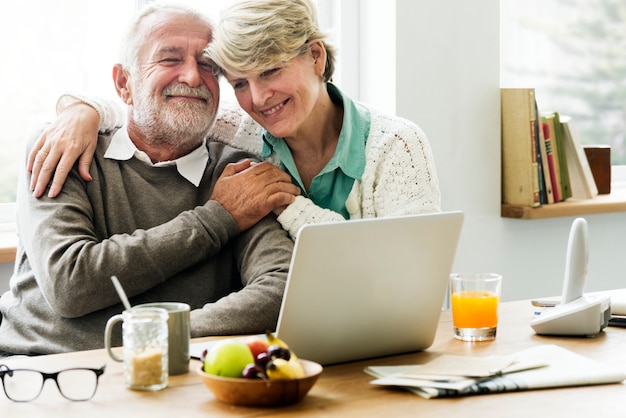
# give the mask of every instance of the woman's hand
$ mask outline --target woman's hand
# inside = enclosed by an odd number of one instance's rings
[[[47,196],[54,198],[58,196],[67,177],[74,164],[78,159],[78,170],[81,177],[86,181],[92,181],[89,170],[97,144],[99,119],[98,113],[90,106],[81,102],[78,102],[67,107],[57,118],[40,136],[36,141],[28,157],[27,170],[32,173],[30,186],[34,197],[41,197],[44,193],[48,184],[53,179]]]

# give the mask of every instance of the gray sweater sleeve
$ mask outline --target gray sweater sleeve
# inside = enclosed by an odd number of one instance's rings
[[[211,254],[216,254],[228,240],[239,233],[236,223],[220,205],[212,201],[182,213],[165,223],[147,229],[138,229],[131,233],[121,233],[102,238],[92,219],[97,216],[85,195],[85,187],[75,175],[70,175],[63,192],[56,200],[45,197],[38,199],[32,197],[26,187],[21,187],[18,199],[29,200],[28,204],[19,203],[18,226],[21,241],[40,289],[51,308],[61,317],[78,317],[118,303],[119,299],[111,285],[110,276],[118,275],[126,291],[131,297],[142,293],[161,283],[173,275],[201,261]],[[111,216],[133,216],[129,214],[116,214]]]
[[[207,303],[201,308],[191,312],[191,329],[193,337],[212,335],[233,335],[232,330],[237,330],[236,334],[255,334],[275,329],[280,309],[293,249],[293,243],[271,214],[252,228],[243,233],[236,241],[237,267],[240,272],[243,288],[212,303]]]

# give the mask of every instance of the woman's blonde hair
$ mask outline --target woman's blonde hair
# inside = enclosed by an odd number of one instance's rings
[[[221,12],[220,21],[215,29],[212,42],[208,46],[208,54],[222,70],[236,76],[246,73],[263,71],[283,64],[307,52],[312,42],[320,41],[326,50],[327,58],[324,72],[322,76],[324,81],[331,81],[334,71],[335,49],[326,42],[327,36],[320,30],[317,20],[317,11],[314,3],[310,0],[241,0]]]

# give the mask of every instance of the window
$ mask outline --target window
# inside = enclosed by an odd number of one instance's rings
[[[70,91],[83,92],[105,96],[115,95],[111,79],[111,64],[116,61],[117,44],[115,40],[126,19],[133,11],[134,3],[127,0],[110,0],[105,2],[96,0],[59,0],[52,2],[5,2],[0,7],[0,35],[7,45],[0,70],[0,87],[4,98],[0,104],[0,112],[2,131],[0,135],[0,210],[0,223],[13,222],[12,203],[15,199],[18,170],[22,169],[27,139],[32,136],[40,124],[53,118],[55,103],[60,94]]]
[[[74,92],[113,98],[117,97],[112,83],[111,72],[112,65],[117,61],[118,39],[135,9],[154,0],[57,0],[53,2],[4,2],[0,8],[0,36],[9,47],[3,57],[3,64],[0,68],[0,86],[4,99],[0,104],[0,124],[3,128],[0,137],[0,224],[14,222],[14,206],[18,173],[23,167],[26,141],[36,132],[41,123],[52,120],[55,116],[55,103],[60,95],[67,92]],[[217,19],[219,10],[231,0],[177,0],[205,12]],[[317,0],[321,27],[330,30],[337,7],[328,0]],[[222,90],[222,99],[233,98],[231,86],[225,86]]]
[[[534,87],[540,111],[555,110],[562,114],[570,115],[582,142],[586,144],[610,144],[613,165],[626,165],[626,53],[626,3],[621,0],[501,0],[501,87]]]

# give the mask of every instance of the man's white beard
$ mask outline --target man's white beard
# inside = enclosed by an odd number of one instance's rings
[[[148,90],[139,85],[135,85],[137,94],[133,99],[133,121],[146,135],[146,139],[154,145],[167,144],[176,148],[199,144],[207,134],[216,116],[212,106],[214,98],[210,91],[205,86],[194,88],[181,84],[166,87],[160,99],[149,94]],[[196,101],[167,101],[166,96],[171,94],[180,94],[193,95],[203,98],[206,102]]]

